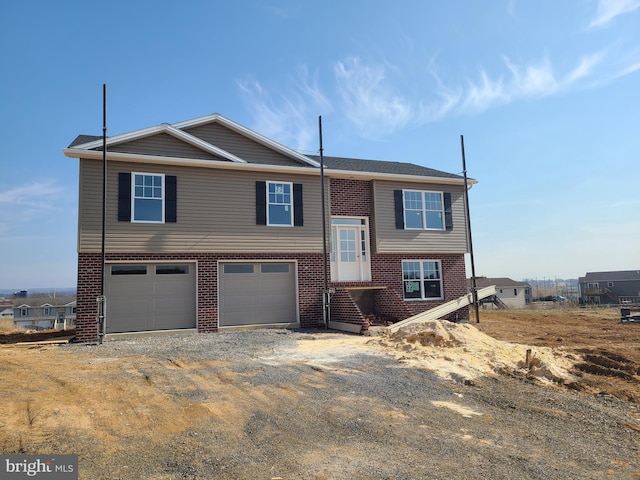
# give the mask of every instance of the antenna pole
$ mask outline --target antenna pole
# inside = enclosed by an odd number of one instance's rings
[[[475,311],[476,323],[480,323],[479,309],[476,278],[474,257],[471,228],[468,193],[468,184],[463,134],[460,135],[464,184],[465,213],[467,224],[467,238],[470,256],[470,260],[472,273],[472,291],[473,303]]]
[[[105,269],[106,251],[105,247],[106,233],[106,189],[107,159],[107,148],[106,144],[107,134],[107,117],[106,106],[107,86],[103,83],[103,153],[102,176],[102,220],[101,243],[101,262],[100,295],[97,300],[98,314],[98,332],[99,342],[102,343],[104,334],[106,301],[104,289]]]
[[[321,193],[322,215],[323,254],[323,277],[324,281],[323,286],[323,319],[325,328],[329,329],[330,313],[330,294],[328,286],[327,252],[326,227],[325,187],[324,170],[323,144],[322,135],[322,117],[318,116],[319,128],[319,142],[320,164]]]

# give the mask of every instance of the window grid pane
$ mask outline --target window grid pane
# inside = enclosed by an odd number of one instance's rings
[[[405,228],[410,229],[444,229],[444,221],[443,196],[441,192],[413,191],[403,190],[405,223]]]
[[[438,299],[443,298],[442,291],[441,266],[439,261],[402,261],[404,292],[404,299]]]
[[[406,228],[414,228],[419,229],[423,228],[423,197],[421,192],[415,191],[404,191],[404,204],[406,223]]]
[[[163,222],[163,176],[150,174],[134,174],[133,205],[132,219],[135,221]]]
[[[268,225],[281,225],[288,226],[292,225],[292,193],[291,195],[292,185],[288,183],[277,183],[269,182],[267,189],[268,217]]]

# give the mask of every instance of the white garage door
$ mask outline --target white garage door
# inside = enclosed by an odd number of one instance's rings
[[[248,262],[244,263],[219,263],[219,323],[220,327],[229,326],[293,323],[297,323],[297,296],[295,280],[295,262]]]
[[[115,333],[196,328],[196,271],[195,264],[137,264],[107,265],[105,291],[107,302],[105,333]]]

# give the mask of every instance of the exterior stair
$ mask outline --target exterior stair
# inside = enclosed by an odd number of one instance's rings
[[[465,307],[473,303],[473,293],[468,293],[462,297],[438,306],[434,308],[405,319],[387,327],[387,330],[393,333],[405,326],[418,322],[438,319],[461,308]],[[478,300],[488,297],[497,293],[495,285],[477,290],[477,294]]]

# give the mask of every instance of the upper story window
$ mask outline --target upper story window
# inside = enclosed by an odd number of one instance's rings
[[[441,192],[422,191],[403,190],[404,200],[405,229],[436,229],[440,230],[444,229],[444,212],[442,194]]]
[[[49,316],[51,312],[49,306],[45,306],[44,308],[43,306],[43,315],[45,316]]]
[[[267,225],[286,226],[293,226],[293,201],[292,194],[293,184],[288,182],[267,182]]]
[[[441,268],[441,264],[439,260],[404,260],[402,264],[404,292],[404,298],[409,300],[413,299],[420,300],[437,300],[443,298],[443,290]]]
[[[23,308],[20,309],[20,316],[24,316],[23,317],[28,315],[28,309],[23,307]]]
[[[256,181],[256,225],[279,226],[290,226],[303,227],[303,185],[298,183],[270,181]]]
[[[154,173],[131,172],[119,172],[118,177],[118,221],[144,223],[177,223],[177,176]]]
[[[132,185],[132,221],[137,222],[153,222],[164,223],[164,174],[158,174],[138,173],[134,172]]]
[[[453,230],[452,202],[451,193],[447,192],[416,190],[394,190],[396,228],[401,229],[424,230]]]

